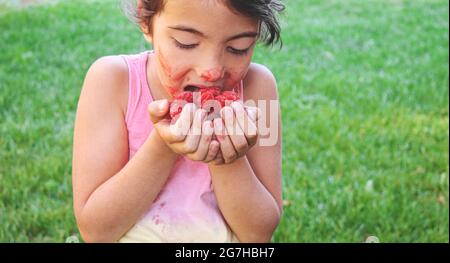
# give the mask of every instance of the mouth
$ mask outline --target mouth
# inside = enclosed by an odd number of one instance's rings
[[[192,85],[188,85],[183,88],[183,91],[188,92],[199,92],[205,90],[209,90],[207,89],[222,91],[222,88],[219,86],[202,86]]]
[[[200,87],[192,85],[187,85],[183,90],[187,92],[198,92],[200,89]]]

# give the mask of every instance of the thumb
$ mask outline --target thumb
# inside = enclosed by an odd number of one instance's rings
[[[169,108],[169,104],[167,99],[163,99],[165,100],[160,100],[151,102],[148,107],[148,110],[150,118],[153,124],[155,124],[164,119],[168,112]]]

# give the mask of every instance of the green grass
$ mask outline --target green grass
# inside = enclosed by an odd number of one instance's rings
[[[283,115],[283,172],[285,212],[274,237],[274,242],[361,242],[371,235],[377,236],[381,242],[449,242],[449,106],[448,95],[449,63],[448,59],[449,3],[443,0],[380,0],[374,1],[290,0],[283,21],[283,49],[269,51],[260,47],[255,55],[255,61],[270,66],[278,79]],[[68,236],[79,235],[72,212],[71,193],[71,160],[73,125],[77,101],[84,76],[90,64],[98,57],[113,54],[136,53],[148,48],[136,27],[123,16],[116,1],[78,1],[13,10],[9,7],[0,7],[0,242],[64,242]]]

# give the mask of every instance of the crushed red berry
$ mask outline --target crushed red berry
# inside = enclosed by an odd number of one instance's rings
[[[219,88],[213,87],[215,88],[201,88],[196,92],[200,92],[200,106],[208,112],[208,116],[219,116],[220,109],[224,107],[228,102],[236,101],[239,100],[239,95],[234,91],[227,91],[221,92]],[[184,106],[188,103],[195,103],[198,107],[199,105],[198,101],[194,101],[194,99],[199,99],[194,97],[194,93],[190,91],[184,91],[177,95],[171,103],[170,106],[170,119],[174,120],[176,121],[181,113]]]

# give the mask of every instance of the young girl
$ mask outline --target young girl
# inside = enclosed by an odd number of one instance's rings
[[[73,172],[74,211],[81,235],[86,242],[269,242],[282,214],[281,179],[281,120],[271,123],[271,115],[278,115],[278,108],[267,110],[244,106],[243,101],[278,101],[276,79],[266,67],[250,62],[257,39],[273,44],[279,40],[280,32],[276,16],[285,7],[277,0],[138,0],[135,13],[145,38],[155,49],[135,55],[112,56],[99,59],[89,69],[80,95],[74,131]],[[211,121],[204,110],[192,103],[185,104],[175,124],[167,118],[171,102],[178,93],[200,89],[214,88],[223,91],[237,90],[241,100],[222,108],[218,117]],[[274,127],[277,138],[272,145],[261,145],[260,123]]]

